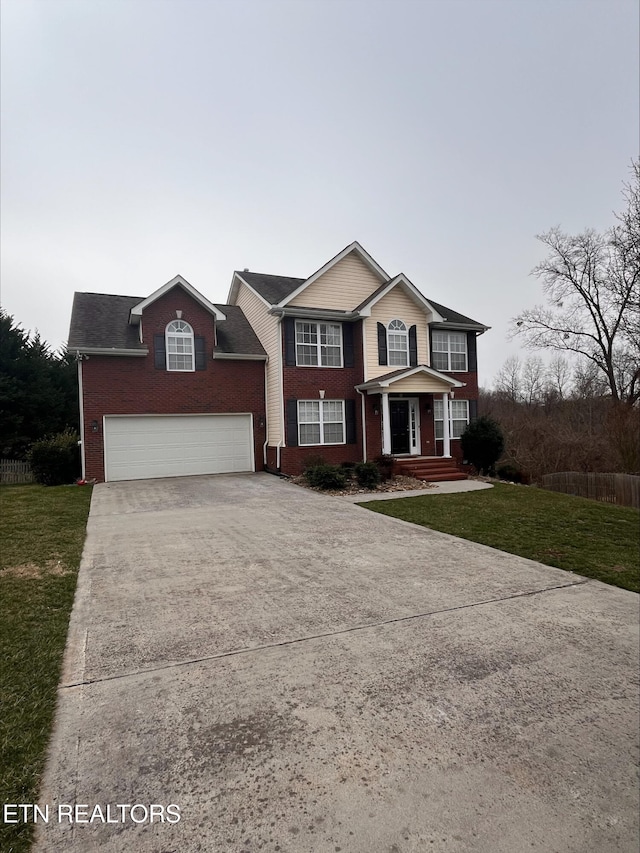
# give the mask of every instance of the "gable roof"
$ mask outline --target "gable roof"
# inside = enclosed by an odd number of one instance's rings
[[[350,253],[354,251],[381,280],[381,285],[349,313],[351,319],[355,319],[359,316],[369,316],[371,307],[396,285],[400,284],[413,299],[432,314],[432,324],[444,328],[469,328],[481,333],[491,328],[428,298],[402,273],[390,278],[387,274],[356,240],[355,240],[308,278],[291,277],[245,271],[234,271],[229,297],[230,302],[235,300],[240,282],[251,288],[272,310],[271,313],[295,313],[286,307],[291,300]],[[297,305],[295,314],[300,310],[320,312],[322,309],[306,309]],[[334,309],[331,314],[338,314]]]
[[[442,321],[443,319],[434,307],[403,273],[400,273],[392,279],[384,283],[357,307],[355,311],[360,313],[364,316],[369,316],[372,307],[382,298],[396,286],[401,286],[409,296],[423,308],[429,311],[433,317],[433,321]]]
[[[217,320],[225,320],[224,314],[223,314],[185,279],[181,275],[177,275],[150,295],[131,308],[130,317],[132,322],[138,322],[145,308],[147,307],[174,287],[179,286],[185,290],[194,300],[198,302],[207,310],[214,315]]]
[[[426,365],[418,365],[413,367],[404,367],[376,377],[355,387],[359,390],[368,390],[388,387],[398,380],[418,374],[422,374],[436,379],[442,382],[451,388],[464,387],[465,383],[438,371]]]
[[[139,326],[129,322],[131,309],[145,300],[140,297],[80,292],[74,295],[69,338],[67,346],[68,351],[111,353],[115,355],[144,355],[148,353],[148,345],[139,341]],[[266,357],[265,351],[241,309],[237,306],[212,305],[217,315],[225,318],[216,322],[217,344],[213,353],[222,354]]]
[[[297,288],[281,299],[278,305],[282,307],[286,306],[288,302],[302,292],[324,274],[351,253],[355,253],[379,280],[383,282],[389,279],[388,274],[382,269],[368,252],[356,241],[347,246],[319,269],[301,283]]]

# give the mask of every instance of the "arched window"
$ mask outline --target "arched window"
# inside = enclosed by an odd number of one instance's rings
[[[408,366],[409,360],[408,334],[406,325],[400,319],[392,319],[388,325],[388,361],[389,365],[399,367]]]
[[[192,327],[182,320],[174,320],[166,326],[166,347],[167,371],[194,371],[194,337]]]

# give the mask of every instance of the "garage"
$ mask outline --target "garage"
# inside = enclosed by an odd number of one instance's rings
[[[158,478],[204,474],[245,472],[254,470],[252,418],[250,414],[104,416],[105,480],[112,481]]]

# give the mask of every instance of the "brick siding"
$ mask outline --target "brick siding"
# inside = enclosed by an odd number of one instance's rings
[[[84,397],[84,426],[86,477],[104,481],[103,416],[119,414],[154,414],[253,413],[255,463],[257,471],[263,468],[263,454],[265,410],[264,361],[234,361],[213,359],[214,335],[214,317],[181,288],[175,288],[148,307],[142,317],[144,341],[150,352],[146,357],[91,356],[82,363]],[[183,373],[154,368],[154,334],[164,334],[167,323],[176,318],[176,310],[182,310],[182,319],[191,325],[195,335],[205,337],[206,370]],[[98,433],[92,432],[91,423],[98,421]]]

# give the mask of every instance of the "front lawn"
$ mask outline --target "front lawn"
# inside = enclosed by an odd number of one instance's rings
[[[530,487],[497,484],[490,490],[366,502],[360,505],[369,509],[492,547],[630,590],[640,592],[639,513],[635,509],[607,504]]]
[[[0,598],[1,602],[0,637],[0,798],[3,803],[36,803],[54,712],[57,687],[83,544],[92,488],[75,486],[49,487],[29,485],[0,487]],[[29,849],[32,825],[3,826],[0,849],[20,853]]]

